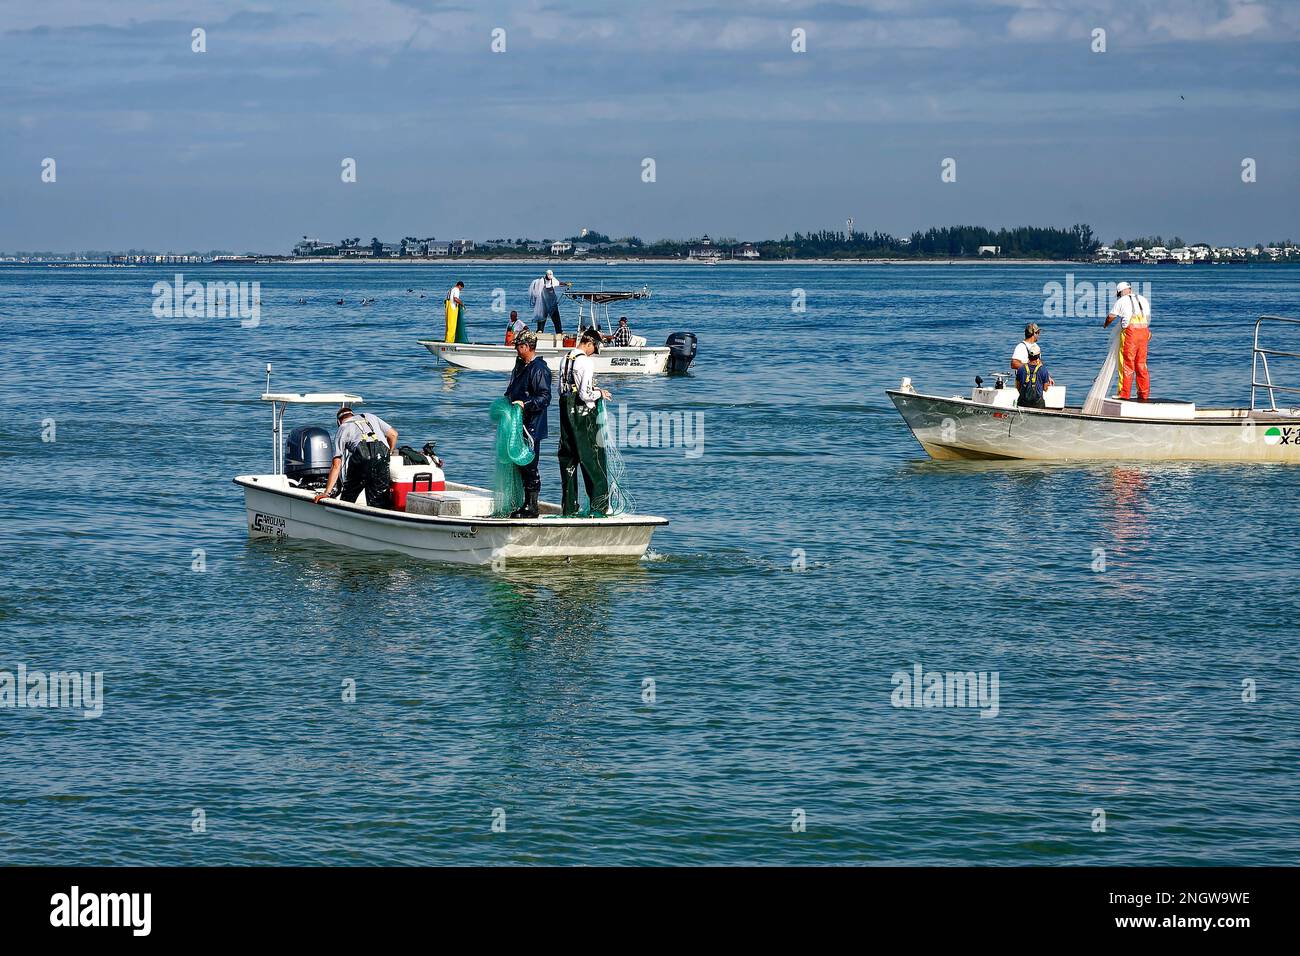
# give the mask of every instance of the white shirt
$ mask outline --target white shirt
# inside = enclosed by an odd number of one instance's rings
[[[1136,314],[1146,316],[1149,325],[1150,315],[1150,305],[1146,297],[1136,293],[1131,292],[1120,295],[1110,313],[1118,317],[1121,323],[1121,328],[1128,329],[1132,318]]]
[[[555,289],[564,284],[561,281],[553,277],[543,277],[543,287],[547,288]]]
[[[594,360],[579,349],[573,349],[568,356],[568,362],[571,363],[576,396],[589,409],[593,407],[598,399],[602,397],[601,392],[596,388],[594,380]]]
[[[1013,362],[1018,361],[1023,364],[1027,364],[1029,360],[1028,347],[1028,343],[1022,340],[1015,348],[1013,352]]]
[[[450,300],[458,304],[461,304],[461,289],[457,286],[453,286],[450,291],[448,297]]]

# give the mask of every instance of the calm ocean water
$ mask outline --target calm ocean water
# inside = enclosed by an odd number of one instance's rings
[[[281,390],[355,389],[408,440],[437,439],[451,479],[487,482],[492,441],[487,409],[504,377],[442,370],[415,340],[436,328],[444,290],[463,277],[471,329],[495,341],[503,322],[487,308],[497,286],[521,309],[532,266],[191,267],[188,278],[260,280],[261,325],[246,330],[234,319],[155,319],[151,286],[179,269],[0,268],[0,317],[4,331],[0,588],[0,669],[103,671],[106,701],[97,720],[62,710],[0,709],[0,863],[200,864],[735,863],[830,864],[1280,864],[1300,856],[1297,469],[1259,466],[938,464],[927,461],[882,392],[909,374],[920,388],[966,392],[974,375],[1003,367],[1025,321],[1042,320],[1048,368],[1081,401],[1106,345],[1096,318],[1042,319],[1044,283],[1075,278],[1152,282],[1154,393],[1206,403],[1248,403],[1251,323],[1260,312],[1300,315],[1300,269],[1289,267],[1103,269],[1085,266],[586,266],[556,271],[582,285],[653,288],[653,299],[628,306],[632,327],[657,342],[679,328],[699,334],[702,354],[690,378],[604,381],[632,409],[703,413],[703,455],[656,447],[625,451],[639,509],[672,519],[638,567],[475,570],[246,537],[237,474],[270,467],[269,411],[257,401],[269,361]],[[891,675],[913,669],[998,672],[999,710],[894,708]],[[558,492],[553,439],[543,468],[544,498]],[[341,702],[345,680],[356,680],[357,703]],[[806,291],[807,312],[791,311],[795,289]]]

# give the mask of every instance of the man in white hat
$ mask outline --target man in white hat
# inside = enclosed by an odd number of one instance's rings
[[[1120,359],[1120,370],[1117,397],[1126,400],[1131,399],[1132,387],[1136,380],[1139,401],[1147,401],[1150,396],[1150,382],[1147,360],[1150,337],[1150,304],[1147,298],[1133,291],[1128,282],[1120,282],[1116,288],[1116,303],[1105,319],[1103,327],[1107,327],[1118,318],[1121,322],[1119,353]]]
[[[544,330],[547,319],[551,319],[556,333],[563,333],[558,300],[558,290],[560,286],[572,287],[572,282],[561,282],[555,278],[552,270],[548,269],[543,277],[532,281],[529,289],[530,303],[533,308],[539,334]]]

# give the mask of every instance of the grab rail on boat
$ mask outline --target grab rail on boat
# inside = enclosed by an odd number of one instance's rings
[[[1300,394],[1300,387],[1275,384],[1272,380],[1268,362],[1268,356],[1285,357],[1300,359],[1300,353],[1260,347],[1260,331],[1262,323],[1267,321],[1300,326],[1300,319],[1269,315],[1263,315],[1255,322],[1252,359],[1251,412],[1256,410],[1256,394],[1259,389],[1267,390],[1270,404],[1270,410],[1277,411],[1275,392],[1280,391]],[[1263,372],[1262,381],[1259,374],[1261,367]]]

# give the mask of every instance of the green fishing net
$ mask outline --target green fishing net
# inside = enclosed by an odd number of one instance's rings
[[[492,402],[489,414],[496,427],[495,456],[496,461],[493,490],[494,516],[500,517],[508,515],[522,505],[524,496],[522,482],[516,465],[528,465],[534,457],[534,449],[524,435],[521,408],[503,397],[499,397]]]
[[[606,403],[603,398],[597,401],[598,424],[597,441],[606,454],[606,471],[609,489],[609,505],[607,515],[616,515],[633,512],[635,507],[627,490],[626,478],[627,474],[625,463],[614,438],[614,431],[607,418]]]

